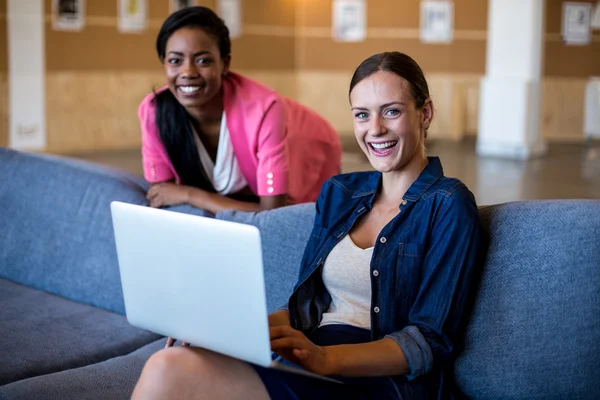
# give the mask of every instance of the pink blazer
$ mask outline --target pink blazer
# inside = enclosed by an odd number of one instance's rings
[[[243,175],[253,193],[259,196],[269,196],[287,194],[291,204],[315,201],[322,185],[329,177],[339,173],[341,166],[341,145],[339,137],[329,123],[312,110],[292,100],[281,96],[271,89],[238,74],[230,73],[223,81],[223,98],[233,149]],[[156,108],[152,101],[154,93],[145,97],[138,110],[142,133],[142,154],[145,179],[149,182],[160,182],[174,179],[180,181],[161,141],[156,121]]]

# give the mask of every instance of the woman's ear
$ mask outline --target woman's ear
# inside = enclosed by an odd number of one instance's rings
[[[421,125],[424,130],[430,129],[429,128],[434,116],[434,108],[433,103],[431,99],[427,99],[424,104],[421,110],[422,110],[422,116]]]
[[[227,76],[229,72],[230,68],[231,60],[231,56],[229,55],[223,58],[222,59],[224,67],[223,70],[223,76]]]

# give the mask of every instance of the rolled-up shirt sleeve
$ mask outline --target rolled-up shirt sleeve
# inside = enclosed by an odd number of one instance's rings
[[[411,372],[406,376],[410,380],[430,372],[434,364],[454,361],[454,342],[462,322],[466,302],[472,289],[472,279],[480,263],[480,244],[482,240],[482,234],[477,207],[473,196],[465,187],[461,187],[445,200],[435,218],[428,247],[423,260],[420,285],[414,302],[409,313],[408,325],[401,330],[385,336],[396,341],[403,351]]]
[[[272,103],[266,112],[259,127],[257,147],[257,157],[258,161],[257,176],[257,186],[258,196],[271,196],[287,194],[289,186],[288,179],[288,162],[286,145],[285,141],[286,135],[286,125],[285,110],[281,100],[279,99]]]

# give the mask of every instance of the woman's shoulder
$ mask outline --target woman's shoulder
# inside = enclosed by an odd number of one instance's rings
[[[436,203],[438,208],[457,211],[462,210],[463,212],[476,213],[477,211],[477,206],[474,194],[471,191],[460,179],[456,178],[442,176],[430,189],[424,197],[431,199]],[[436,198],[442,201],[435,201]]]
[[[245,102],[271,102],[275,100],[280,100],[280,95],[273,89],[252,79],[237,73],[230,72],[224,80],[225,95],[230,96]]]
[[[376,171],[362,171],[336,175],[328,179],[322,186],[318,202],[349,204],[349,200],[354,199],[359,199],[365,196],[373,194],[376,191],[379,184],[381,174]]]

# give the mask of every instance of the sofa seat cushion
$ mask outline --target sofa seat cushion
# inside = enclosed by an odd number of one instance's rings
[[[74,302],[40,291],[22,286],[0,278],[0,386],[22,379],[88,365],[131,352],[157,339],[161,336],[132,327],[124,316]]]
[[[28,399],[45,400],[94,400],[98,399],[125,400],[130,398],[143,367],[148,358],[157,351],[164,347],[165,339],[163,338],[147,345],[129,354],[113,358],[96,364],[37,377],[24,380],[0,387],[0,400],[24,400]]]

